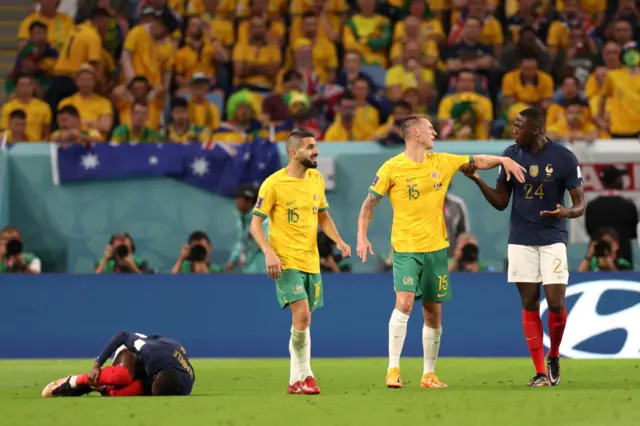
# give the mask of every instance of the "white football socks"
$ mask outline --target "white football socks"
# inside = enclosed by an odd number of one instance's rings
[[[400,367],[400,359],[407,331],[407,324],[410,316],[394,309],[391,316],[389,324],[389,368]]]
[[[430,328],[423,324],[422,336],[424,355],[424,366],[423,375],[429,373],[434,373],[435,369],[435,366],[438,355],[442,332],[442,327],[435,329]]]
[[[292,327],[291,331],[290,348],[291,359],[290,384],[293,384],[298,381],[303,380],[310,376],[314,377],[310,366],[311,350],[310,328],[306,328],[305,330],[298,330]]]

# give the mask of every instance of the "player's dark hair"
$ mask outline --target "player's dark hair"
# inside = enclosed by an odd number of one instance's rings
[[[574,105],[578,105],[582,107],[585,106],[585,103],[580,99],[576,97],[568,100],[565,103],[565,108],[567,108],[570,106]]]
[[[58,110],[58,115],[63,114],[65,114],[70,115],[74,117],[79,118],[79,113],[76,107],[72,105],[68,105],[64,106]]]
[[[518,114],[530,121],[534,123],[538,127],[543,129],[545,125],[545,115],[542,110],[535,108],[532,107],[525,109]]]
[[[396,108],[401,108],[405,109],[409,111],[412,111],[412,106],[406,101],[402,99],[399,100],[395,102],[394,101],[393,107],[394,111]]]
[[[26,113],[23,109],[16,109],[9,114],[9,120],[16,119],[25,119],[27,118],[27,114]]]
[[[133,77],[128,86],[129,90],[135,83],[141,82],[144,83],[149,87],[150,87],[150,84],[148,80],[145,76],[139,75],[134,77]]]
[[[211,243],[209,238],[207,234],[203,231],[194,231],[189,235],[188,239],[188,243],[191,243],[195,241],[204,240],[208,242],[209,244]]]
[[[184,395],[186,390],[182,388],[177,371],[165,370],[156,374],[151,387],[152,395],[155,396],[169,396]]]
[[[173,110],[177,108],[188,108],[188,101],[182,97],[178,96],[171,98],[171,110]]]
[[[414,115],[409,115],[403,122],[401,126],[401,134],[404,140],[408,135],[408,131],[415,125],[417,121],[424,119],[428,119],[427,116],[418,114],[412,114]]]
[[[564,84],[564,81],[568,79],[573,80],[577,87],[579,88],[580,86],[580,82],[578,78],[573,75],[565,75],[562,81]]]
[[[243,198],[248,201],[256,205],[259,190],[259,186],[253,183],[244,184],[237,188],[236,193],[236,198]]]
[[[303,78],[301,73],[299,71],[295,70],[288,70],[283,76],[283,82],[289,82],[294,80],[295,79],[299,79],[301,80]]]
[[[476,21],[480,24],[481,28],[484,24],[483,20],[479,17],[474,15],[470,15],[464,20],[465,24],[471,20],[474,20]]]
[[[529,60],[532,60],[537,62],[537,57],[534,55],[530,54],[526,54],[522,56],[521,61],[522,62]]]
[[[44,30],[47,31],[47,26],[41,21],[35,21],[31,23],[29,27],[29,33],[30,33],[35,29],[39,28]]]
[[[103,8],[95,8],[91,13],[91,14],[90,18],[93,20],[101,18],[109,18],[111,17],[110,12]]]
[[[369,86],[371,86],[370,81],[363,75],[359,75],[354,81],[354,85],[359,81],[364,81]]]
[[[124,238],[129,239],[129,240],[131,244],[131,249],[132,253],[135,253],[136,249],[136,247],[133,238],[126,232],[122,232],[124,233],[117,233],[111,236],[110,240],[109,241],[109,245],[112,245],[116,238],[117,239]]]
[[[297,129],[290,133],[286,141],[286,147],[287,151],[292,149],[296,149],[301,146],[302,142],[305,138],[315,138],[315,135],[310,132],[305,130],[301,130]]]
[[[20,80],[25,78],[31,80],[33,80],[31,76],[27,74],[21,73],[19,73],[14,77],[14,81],[16,85],[18,84]]]
[[[619,234],[614,228],[610,227],[604,227],[597,229],[597,230],[594,235],[593,240],[596,241],[602,239],[605,235],[609,235],[615,239],[616,241],[620,241],[620,237]]]

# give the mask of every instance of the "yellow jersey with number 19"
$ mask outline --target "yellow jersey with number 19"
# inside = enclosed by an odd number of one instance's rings
[[[263,182],[259,191],[258,198],[253,214],[269,219],[269,243],[281,261],[283,269],[294,269],[313,274],[320,273],[319,256],[317,244],[318,220],[318,213],[325,211],[329,208],[325,194],[325,185],[321,173],[312,169],[307,170],[304,178],[300,179],[289,176],[284,168],[273,174]]]
[[[369,189],[370,193],[381,198],[388,192],[393,211],[393,221],[391,239],[393,249],[398,252],[409,253],[420,253],[437,251],[449,246],[443,211],[446,194],[452,178],[461,166],[471,161],[472,157],[442,153],[426,153],[424,161],[420,163],[409,160],[403,152],[387,161],[382,165]]]

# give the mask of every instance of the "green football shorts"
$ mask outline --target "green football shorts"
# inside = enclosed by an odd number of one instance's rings
[[[449,279],[448,261],[446,249],[442,249],[434,252],[416,253],[407,253],[393,252],[393,267],[394,287],[396,291],[407,291],[415,293],[416,299],[425,301],[438,302],[448,301],[452,298]]]
[[[323,306],[323,294],[322,279],[320,274],[313,274],[294,269],[285,269],[276,281],[276,287],[277,297],[281,307],[283,308],[294,302],[301,300],[308,300],[310,310],[312,311]]]

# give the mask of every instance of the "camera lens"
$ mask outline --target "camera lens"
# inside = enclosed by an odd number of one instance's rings
[[[115,247],[115,252],[116,256],[120,258],[124,258],[128,256],[129,252],[129,250],[127,246],[125,245],[119,245]]]
[[[189,260],[191,261],[200,262],[205,260],[206,259],[207,251],[205,247],[202,245],[198,244],[191,247],[191,248],[189,256]]]
[[[12,239],[7,241],[6,246],[6,255],[9,256],[14,256],[18,255],[22,253],[23,245],[21,241],[17,239]]]

